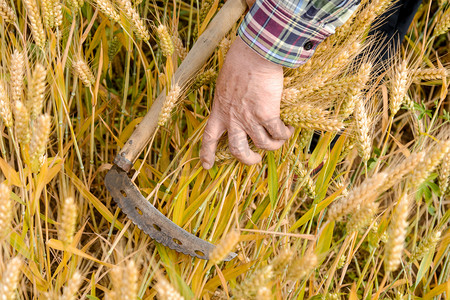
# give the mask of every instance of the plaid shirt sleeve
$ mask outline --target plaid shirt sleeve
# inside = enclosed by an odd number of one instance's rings
[[[316,48],[325,38],[334,33],[336,29],[347,21],[359,5],[360,0],[257,0],[245,17],[238,30],[238,34],[249,47],[268,60],[286,67],[295,68],[306,62],[313,54]]]

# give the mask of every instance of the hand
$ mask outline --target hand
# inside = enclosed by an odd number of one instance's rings
[[[261,161],[261,156],[250,149],[247,139],[248,134],[257,148],[268,150],[277,150],[291,136],[294,130],[291,126],[287,127],[280,119],[280,104],[283,87],[283,71],[281,66],[268,61],[252,50],[238,37],[229,50],[226,59],[217,79],[216,90],[212,110],[203,135],[203,141],[200,153],[200,158],[205,169],[211,168],[214,163],[218,140],[224,132],[227,131],[230,153],[243,163],[250,165],[255,164]]]

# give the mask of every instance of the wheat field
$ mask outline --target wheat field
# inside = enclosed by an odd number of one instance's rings
[[[423,1],[399,51],[388,62],[378,63],[375,59],[383,40],[367,35],[375,19],[393,3],[386,0],[364,1],[353,18],[319,46],[313,58],[296,70],[286,69],[280,117],[297,130],[278,151],[261,151],[262,163],[247,167],[231,157],[224,137],[216,154],[216,165],[209,171],[202,169],[199,157],[202,134],[212,106],[216,76],[236,35],[238,22],[219,45],[206,64],[187,85],[179,86],[172,81],[173,74],[224,1],[215,0],[191,1],[93,0],[0,0],[0,299],[396,299],[446,299],[450,297],[450,99],[447,95],[450,77],[450,4],[445,1]],[[168,91],[156,134],[134,165],[131,177],[141,192],[161,212],[184,229],[217,246],[208,261],[187,256],[156,243],[129,220],[112,199],[104,185],[105,174],[112,167],[112,161],[159,94]],[[239,254],[232,261],[222,261],[231,250]],[[316,147],[310,147],[314,132],[319,137]]]

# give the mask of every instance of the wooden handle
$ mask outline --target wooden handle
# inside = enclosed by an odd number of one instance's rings
[[[228,0],[213,19],[207,28],[194,45],[175,73],[173,82],[177,83],[180,86],[184,86],[193,75],[204,65],[219,43],[241,16],[244,12],[247,6],[245,0]],[[128,172],[137,158],[149,141],[156,129],[159,115],[166,97],[166,93],[164,89],[154,102],[150,109],[130,137],[113,162],[124,171]]]

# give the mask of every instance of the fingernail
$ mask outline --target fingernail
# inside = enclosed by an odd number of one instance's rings
[[[209,169],[213,166],[209,163],[206,163],[206,162],[202,164],[203,168],[205,169]]]

